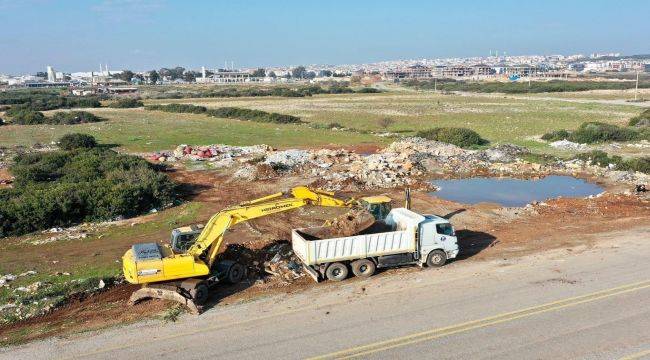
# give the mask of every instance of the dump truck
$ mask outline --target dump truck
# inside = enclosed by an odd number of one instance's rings
[[[346,279],[350,270],[357,277],[368,277],[374,274],[377,268],[385,268],[413,264],[435,267],[441,266],[458,255],[459,250],[454,229],[447,219],[433,215],[422,215],[405,208],[395,208],[390,211],[384,220],[378,222],[358,235],[332,238],[322,238],[317,235],[325,231],[324,227],[292,229],[292,247],[307,273],[317,282],[324,279],[339,281]]]

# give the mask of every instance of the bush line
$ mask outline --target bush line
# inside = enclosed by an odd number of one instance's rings
[[[276,113],[270,113],[259,110],[231,107],[222,107],[214,109],[209,109],[203,106],[199,106],[187,104],[168,104],[166,105],[152,105],[144,107],[148,110],[153,110],[177,113],[181,113],[204,114],[213,117],[234,119],[258,122],[285,124],[297,124],[302,123],[299,117]]]

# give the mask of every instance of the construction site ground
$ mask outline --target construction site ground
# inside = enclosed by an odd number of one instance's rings
[[[562,198],[520,208],[505,208],[491,204],[464,205],[440,199],[426,192],[413,192],[413,209],[422,213],[432,213],[449,218],[457,231],[461,253],[455,263],[514,259],[539,252],[551,250],[573,253],[594,247],[608,233],[623,230],[642,233],[650,228],[650,204],[646,196],[631,192],[623,193],[619,185],[601,182],[606,191],[604,195],[590,198]],[[224,207],[317,180],[298,175],[263,181],[238,182],[218,171],[194,171],[178,168],[168,174],[181,184],[185,202],[180,205],[144,216],[90,227],[83,238],[72,236],[52,241],[43,241],[50,235],[41,234],[5,239],[0,245],[0,269],[3,273],[33,270],[41,276],[58,273],[93,275],[120,274],[121,255],[135,242],[167,242],[171,228],[186,224],[205,222],[212,214]],[[135,286],[116,283],[89,295],[70,298],[66,304],[45,315],[0,327],[0,344],[14,344],[53,336],[66,337],[80,333],[157,317],[163,322],[163,316],[174,304],[159,300],[147,301],[128,308],[126,302]],[[227,233],[225,239],[227,245],[240,245],[254,252],[281,240],[289,240],[291,228],[321,225],[326,220],[342,214],[346,209],[306,207],[239,225]],[[289,281],[268,275],[251,279],[240,284],[219,286],[212,294],[206,312],[212,312],[221,307],[271,296],[287,296],[313,287],[334,285],[325,283],[316,284],[307,276]],[[403,189],[337,194],[341,196],[361,196],[384,193],[394,199],[394,206],[403,206]],[[377,278],[421,271],[419,266],[381,271]],[[431,276],[440,276],[441,272],[431,272]]]

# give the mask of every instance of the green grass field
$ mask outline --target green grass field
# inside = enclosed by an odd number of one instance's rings
[[[347,127],[362,130],[398,132],[407,135],[429,127],[450,126],[471,128],[493,143],[512,143],[526,146],[541,152],[556,152],[547,145],[532,138],[559,128],[573,129],[587,121],[600,121],[622,125],[642,110],[634,106],[591,103],[577,103],[564,101],[514,98],[497,95],[446,95],[429,92],[392,91],[379,94],[322,95],[302,98],[259,97],[255,98],[214,98],[147,100],[146,104],[188,103],[210,107],[232,106],[257,109],[299,116],[306,122],[322,124],[337,123]],[[96,136],[100,142],[117,144],[125,150],[134,152],[170,149],[181,143],[198,144],[222,143],[241,145],[265,143],[276,147],[315,146],[330,144],[386,143],[391,140],[369,134],[313,129],[306,125],[281,125],[212,118],[202,115],[168,113],[138,109],[110,109],[102,108],[89,110],[108,121],[94,124],[70,125],[5,126],[0,129],[0,145],[48,143],[69,132],[83,132]],[[395,121],[384,129],[379,122],[384,117]]]
[[[640,109],[633,106],[621,105],[570,103],[565,101],[512,99],[504,96],[460,95],[445,95],[428,92],[391,92],[380,94],[367,94],[316,96],[309,98],[286,99],[268,98],[203,99],[194,99],[192,103],[209,107],[232,106],[251,108],[300,116],[305,121],[325,124],[336,122],[348,127],[364,130],[382,131],[380,119],[388,117],[395,121],[385,130],[409,134],[428,127],[447,126],[465,127],[473,129],[492,142],[501,143],[509,142],[530,147],[542,151],[552,151],[546,144],[531,140],[532,136],[540,135],[551,130],[563,128],[572,129],[587,121],[601,121],[617,124],[624,124],[630,117],[639,113]],[[188,102],[185,100],[154,100],[155,103]]]

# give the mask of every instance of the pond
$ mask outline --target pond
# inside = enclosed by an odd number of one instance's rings
[[[474,178],[432,181],[440,190],[430,194],[441,198],[465,204],[494,203],[509,207],[516,207],[523,206],[534,201],[542,201],[546,199],[560,197],[584,197],[601,193],[603,189],[598,185],[570,176],[546,176],[541,179],[527,180],[508,178]]]

